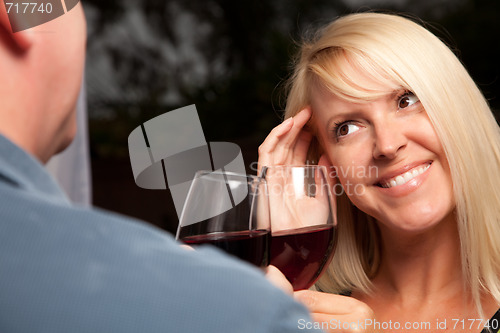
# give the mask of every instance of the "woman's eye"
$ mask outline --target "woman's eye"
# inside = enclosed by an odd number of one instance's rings
[[[337,138],[343,137],[354,132],[355,132],[360,129],[360,127],[352,123],[344,123],[337,126],[336,133]]]
[[[419,100],[417,96],[411,92],[406,92],[405,94],[398,99],[398,107],[399,109],[403,109],[408,107],[418,102]]]

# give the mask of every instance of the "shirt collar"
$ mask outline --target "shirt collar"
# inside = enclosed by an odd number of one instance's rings
[[[33,194],[39,194],[47,199],[69,204],[69,200],[62,190],[40,162],[8,139],[0,134],[0,183],[7,183],[12,186],[31,192]]]

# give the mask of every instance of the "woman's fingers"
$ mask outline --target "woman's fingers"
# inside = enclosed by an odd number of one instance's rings
[[[301,165],[306,164],[307,155],[313,136],[309,131],[302,130],[299,134],[296,140],[295,145],[293,148],[293,152],[292,159],[288,164],[297,165]]]
[[[373,332],[372,327],[366,327],[365,325],[357,326],[360,322],[362,324],[374,319],[374,313],[368,305],[351,297],[337,295],[308,290],[294,292],[295,299],[305,305],[312,314],[314,320],[320,323],[338,324],[328,327],[330,332]]]
[[[294,121],[293,120],[293,125],[289,132],[285,134],[280,142],[282,146],[286,146],[287,148],[294,147],[298,136],[303,129],[304,125],[308,122],[311,117],[311,111],[309,107],[307,107],[299,112],[298,114],[293,117]]]
[[[357,309],[361,302],[351,297],[332,294],[309,290],[303,290],[294,292],[294,298],[306,306],[310,312],[321,313],[326,313],[340,315],[345,315],[351,313]]]
[[[305,124],[307,123],[311,116],[311,110],[306,108],[293,117],[288,119],[273,129],[259,148],[259,153],[258,172],[260,173],[263,166],[270,165],[279,165],[290,164],[294,158],[294,152],[296,144]],[[302,137],[302,141],[299,147],[302,151],[304,150],[303,145],[308,142],[307,134]]]
[[[288,294],[291,295],[293,294],[293,287],[280,270],[276,267],[272,265],[269,265],[266,269],[266,278],[274,285]]]
[[[180,244],[180,247],[186,250],[191,251],[195,251],[195,247],[194,249],[192,246],[185,244]]]
[[[293,126],[294,122],[294,117],[289,118],[279,125],[274,128],[266,138],[260,146],[258,150],[259,154],[258,169],[258,174],[260,174],[262,167],[267,165],[271,165],[272,159],[272,155],[282,136],[289,132]]]
[[[307,142],[307,134],[302,134],[304,126],[309,120],[311,117],[311,111],[309,108],[305,108],[297,114],[294,118],[294,122],[292,127],[289,132],[284,135],[276,146],[273,156],[273,164],[276,165],[294,164],[293,161],[298,161],[295,157],[295,147],[300,137]],[[305,157],[306,149],[303,160],[295,164],[305,164]]]
[[[302,290],[294,293],[294,298],[303,304],[312,312],[323,313],[327,313],[339,315],[345,315],[355,313],[372,314],[371,309],[364,303],[352,297],[332,294],[310,290]]]

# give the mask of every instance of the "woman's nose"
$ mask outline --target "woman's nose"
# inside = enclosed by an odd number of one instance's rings
[[[404,150],[408,142],[407,138],[404,133],[402,128],[396,124],[384,124],[384,126],[375,127],[374,135],[375,139],[374,143],[373,154],[374,159],[393,159],[397,156],[400,151]]]

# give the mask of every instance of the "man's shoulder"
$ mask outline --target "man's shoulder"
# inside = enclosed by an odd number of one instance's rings
[[[88,320],[85,327],[111,331],[240,331],[272,331],[273,326],[294,326],[294,320],[307,315],[304,310],[279,291],[269,285],[259,270],[236,261],[212,249],[186,250],[178,246],[171,235],[144,222],[96,209],[80,208],[37,199],[11,189],[0,205],[0,257],[1,277],[0,322],[11,322],[29,312],[32,330],[46,324],[53,332],[72,331],[83,321]]]

